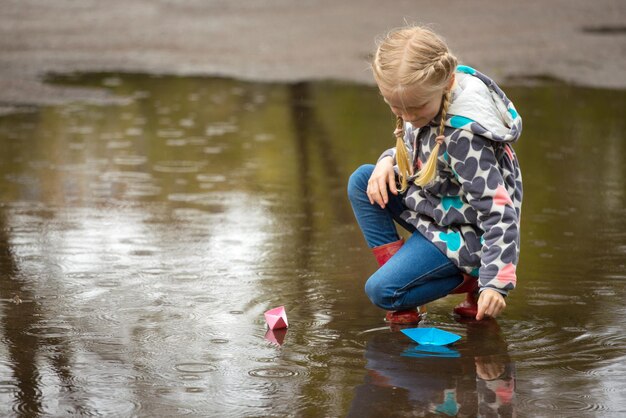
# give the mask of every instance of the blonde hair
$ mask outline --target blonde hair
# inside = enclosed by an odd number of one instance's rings
[[[439,91],[443,91],[440,115],[439,132],[436,143],[425,165],[419,171],[414,181],[418,186],[425,186],[433,180],[436,174],[438,153],[443,139],[446,115],[450,101],[450,93],[448,87],[457,65],[457,59],[451,52],[443,40],[430,29],[418,26],[413,26],[393,30],[378,42],[378,46],[374,56],[372,67],[375,79],[380,88],[389,91],[400,91],[408,87],[418,86],[425,96]],[[404,142],[404,122],[401,116],[397,116],[395,133],[396,139],[396,159],[400,173],[401,191],[405,191],[408,186],[408,178],[412,173],[412,169],[408,151]]]

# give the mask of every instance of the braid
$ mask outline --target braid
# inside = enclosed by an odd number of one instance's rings
[[[444,133],[445,125],[445,121],[450,101],[450,91],[447,91],[442,98],[441,117],[439,128],[439,133],[436,139],[436,143],[426,163],[418,173],[417,177],[414,181],[416,185],[423,187],[430,183],[435,177],[437,170],[437,164],[440,147],[445,138]]]
[[[407,179],[411,173],[409,157],[408,151],[403,139],[404,135],[404,122],[401,116],[396,116],[396,128],[394,132],[396,139],[396,161],[398,165],[400,176],[400,192],[404,192],[408,187],[408,183]]]
[[[441,117],[439,127],[439,136],[444,136],[445,122],[447,115],[448,108],[450,104],[450,102],[451,90],[449,90],[444,94],[442,106]]]

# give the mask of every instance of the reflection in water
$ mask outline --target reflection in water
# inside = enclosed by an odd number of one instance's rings
[[[265,335],[265,339],[268,341],[278,345],[281,346],[285,343],[284,342],[287,332],[287,329],[283,328],[284,329],[274,329],[276,330],[268,329],[268,330]]]
[[[496,321],[477,322],[468,320],[465,326],[466,338],[453,345],[429,354],[425,349],[411,343],[399,333],[379,332],[372,335],[366,343],[365,352],[367,374],[364,384],[357,386],[351,408],[348,416],[361,417],[396,416],[422,416],[430,413],[451,416],[515,416],[514,401],[515,370],[499,327]]]
[[[376,266],[355,224],[345,193],[346,179],[359,164],[373,160],[392,143],[392,119],[374,88],[329,83],[257,84],[218,79],[92,74],[56,78],[56,82],[109,89],[129,100],[113,105],[64,104],[0,118],[0,415],[221,416],[276,415],[345,416],[394,408],[398,415],[500,413],[533,416],[580,415],[592,410],[608,414],[624,410],[623,383],[626,340],[623,335],[626,245],[624,114],[626,93],[555,86],[507,89],[525,117],[525,134],[516,150],[526,173],[520,288],[511,295],[498,332],[488,324],[458,324],[448,315],[457,299],[439,301],[430,306],[430,321],[465,336],[444,356],[428,356],[398,332],[362,332],[381,325],[381,312],[370,304],[361,288]],[[267,335],[262,312],[278,305],[286,305],[291,323],[287,333]]]
[[[2,315],[1,319],[2,327],[2,353],[7,353],[0,358],[0,394],[12,394],[19,409],[19,414],[34,415],[42,413],[42,391],[40,386],[41,376],[36,365],[36,360],[39,349],[37,339],[34,335],[23,332],[18,325],[20,321],[29,328],[36,320],[37,314],[35,305],[31,303],[32,299],[31,291],[26,290],[18,277],[19,272],[10,242],[9,229],[3,213],[0,217],[0,266],[2,276],[14,278],[11,280],[3,280],[0,289],[0,299],[2,303]],[[14,375],[14,380],[10,381],[7,377]],[[20,303],[14,303],[19,297]],[[0,410],[4,414],[9,412]],[[4,404],[10,405],[10,403],[2,402]]]

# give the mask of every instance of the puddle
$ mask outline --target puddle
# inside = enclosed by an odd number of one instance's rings
[[[137,74],[80,74],[53,78],[56,83],[103,88],[127,101],[104,105],[71,103],[0,117],[0,415],[47,415],[175,416],[183,412],[198,416],[369,416],[478,415],[527,416],[617,414],[626,408],[621,391],[626,373],[626,340],[623,336],[626,258],[626,119],[626,92],[577,88],[554,83],[506,88],[524,118],[524,135],[516,149],[524,171],[525,192],[519,287],[509,298],[506,314],[496,323],[456,322],[449,313],[461,296],[444,299],[429,306],[428,322],[464,336],[450,351],[433,353],[418,349],[405,337],[382,326],[383,313],[371,305],[361,288],[376,267],[355,223],[345,192],[347,178],[360,164],[375,161],[382,150],[393,145],[393,121],[374,88],[334,83],[260,84],[215,78],[155,77]],[[268,336],[262,312],[285,304],[290,322],[288,334]]]

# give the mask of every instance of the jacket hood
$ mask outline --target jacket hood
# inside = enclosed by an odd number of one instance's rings
[[[452,93],[452,98],[446,118],[446,125],[454,128],[467,130],[497,142],[513,143],[519,139],[522,129],[522,119],[511,102],[493,80],[471,67],[459,65],[456,72],[456,81]]]

